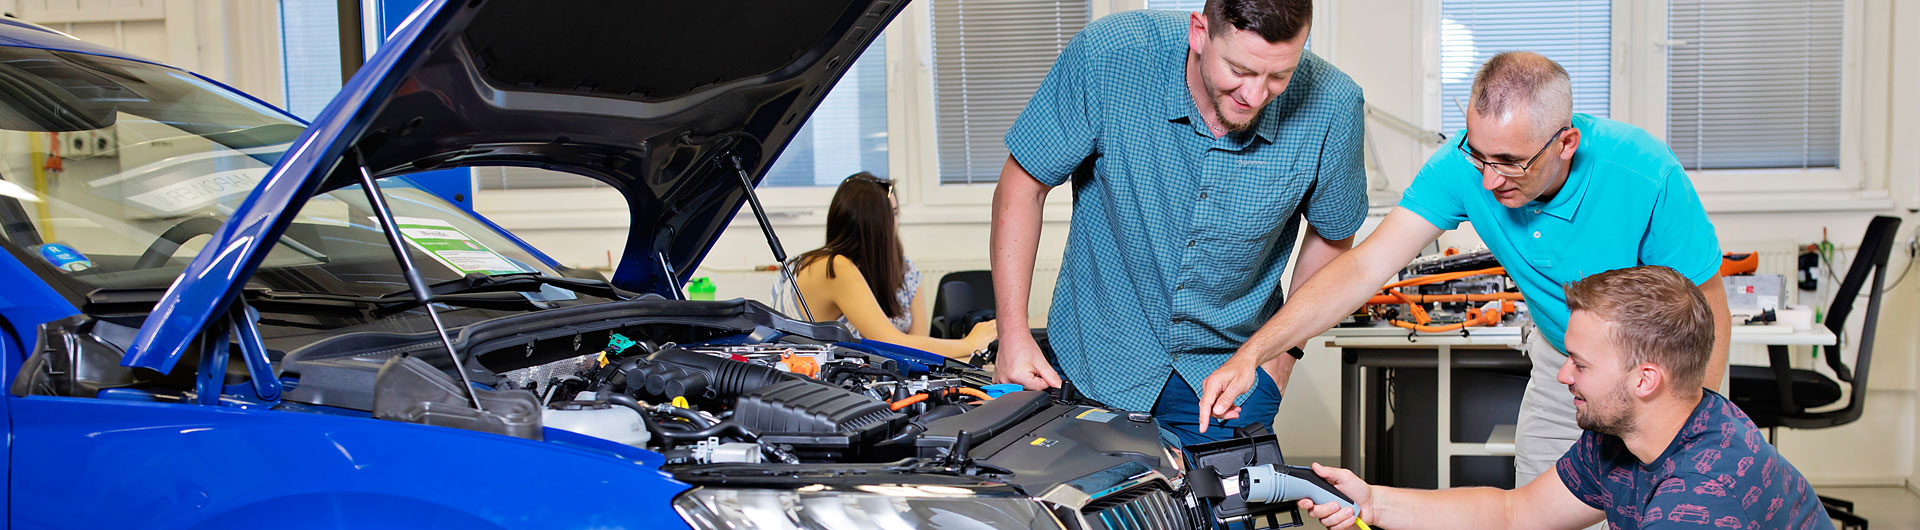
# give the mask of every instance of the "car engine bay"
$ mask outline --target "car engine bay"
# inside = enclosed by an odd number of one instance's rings
[[[908,496],[899,512],[993,510],[968,517],[1030,527],[1100,528],[1207,528],[1211,505],[1237,494],[1230,484],[1245,460],[1194,472],[1194,461],[1149,414],[1110,409],[1063,389],[987,394],[991,374],[964,363],[885,344],[854,342],[844,328],[795,321],[752,301],[685,301],[648,297],[485,319],[460,326],[451,341],[476,391],[465,394],[444,346],[424,334],[340,333],[273,353],[284,392],[277,401],[235,404],[289,411],[361,417],[487,432],[623,455],[657,452],[660,471],[696,488],[674,502],[688,520],[755,520],[750,506],[809,506],[789,517],[870,512],[870,507],[815,509],[813,503]],[[111,318],[77,317],[42,327],[41,347],[25,366],[14,393],[165,402],[196,401],[186,376],[201,370],[184,362],[166,377],[118,365],[132,328]],[[227,388],[244,388],[247,371],[238,354],[229,357]]]

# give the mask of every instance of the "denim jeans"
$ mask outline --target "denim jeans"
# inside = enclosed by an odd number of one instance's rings
[[[1205,434],[1198,432],[1199,398],[1178,372],[1169,377],[1151,413],[1161,424],[1163,428],[1177,436],[1183,446],[1232,438],[1234,429],[1256,423],[1270,425],[1276,415],[1282,397],[1275,382],[1264,369],[1256,368],[1257,378],[1255,385],[1250,389],[1248,398],[1241,405],[1242,409],[1238,418],[1224,421],[1213,418]]]

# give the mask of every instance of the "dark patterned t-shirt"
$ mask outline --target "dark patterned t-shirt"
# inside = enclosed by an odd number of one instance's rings
[[[1604,511],[1611,529],[1832,529],[1832,522],[1806,479],[1769,444],[1745,413],[1718,394],[1707,390],[1693,412],[1688,423],[1658,458],[1644,466],[1619,437],[1587,431],[1557,463],[1557,472],[1570,491],[1584,503]]]

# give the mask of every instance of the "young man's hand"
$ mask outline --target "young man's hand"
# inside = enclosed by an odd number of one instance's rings
[[[1047,361],[1030,331],[1022,329],[1008,332],[1000,335],[1000,343],[997,357],[994,363],[994,382],[999,383],[1017,383],[1029,390],[1038,390],[1061,387],[1061,381],[1059,376]]]
[[[1210,417],[1228,420],[1238,418],[1241,410],[1235,403],[1240,396],[1246,394],[1258,380],[1256,371],[1260,366],[1253,357],[1243,352],[1234,355],[1204,380],[1199,402],[1199,432],[1205,433],[1210,421]]]
[[[1299,508],[1331,530],[1344,530],[1358,527],[1355,519],[1363,519],[1362,515],[1373,515],[1372,488],[1347,469],[1328,467],[1315,463],[1311,466],[1314,472],[1334,485],[1341,493],[1350,498],[1363,514],[1355,514],[1352,510],[1335,503],[1315,504],[1310,500],[1304,499],[1298,500]]]

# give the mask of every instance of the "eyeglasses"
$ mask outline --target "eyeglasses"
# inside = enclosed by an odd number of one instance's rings
[[[1492,169],[1496,174],[1506,177],[1517,177],[1522,176],[1547,148],[1551,147],[1560,135],[1571,129],[1570,125],[1560,129],[1531,157],[1523,164],[1487,161],[1468,148],[1468,139],[1464,134],[1457,148],[1467,156],[1468,160],[1476,169],[1483,170]]]

